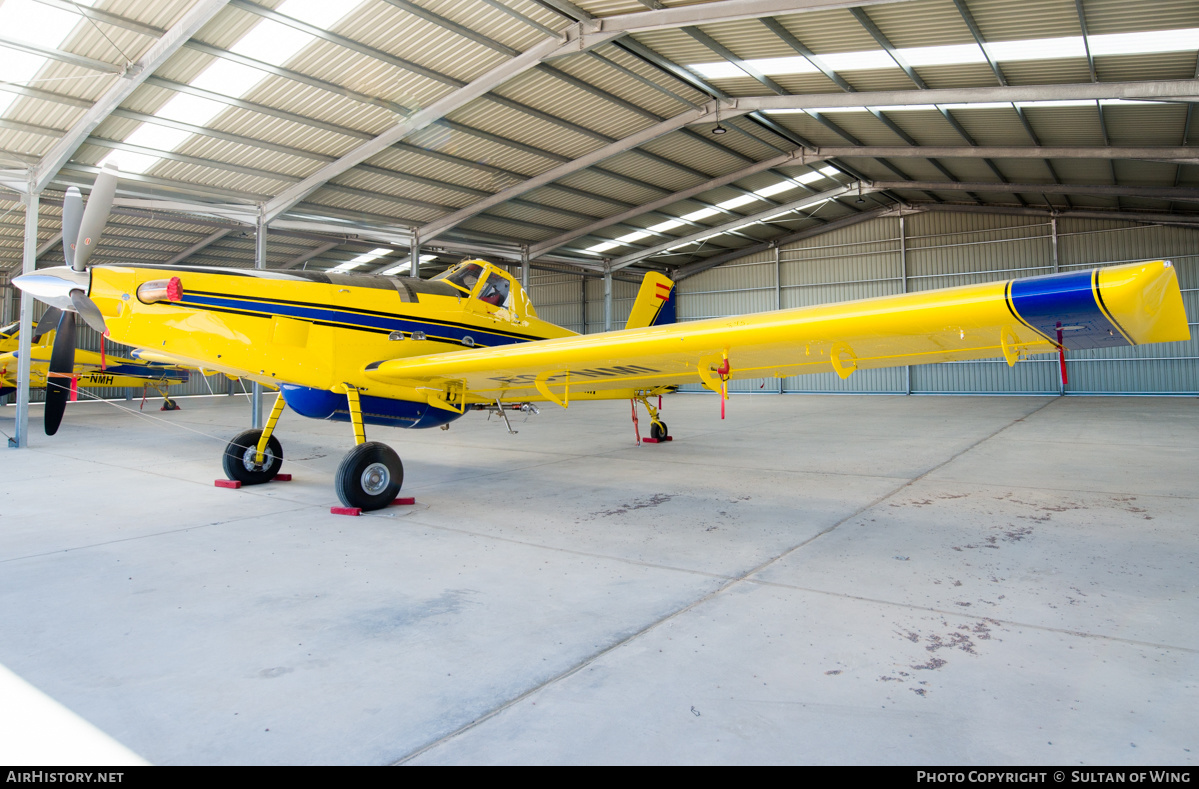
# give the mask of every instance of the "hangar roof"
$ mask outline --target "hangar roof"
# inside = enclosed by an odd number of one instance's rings
[[[20,269],[23,228],[18,191],[40,193],[39,265],[62,264],[58,206],[67,185],[87,190],[105,162],[121,167],[118,208],[95,260],[251,266],[257,223],[268,225],[268,266],[403,271],[415,239],[429,270],[471,254],[577,269],[656,268],[686,275],[766,246],[894,211],[943,210],[1079,215],[1199,225],[1199,152],[1193,109],[1199,97],[1199,4],[1188,0],[579,0],[99,0],[3,0],[0,20],[0,271]]]

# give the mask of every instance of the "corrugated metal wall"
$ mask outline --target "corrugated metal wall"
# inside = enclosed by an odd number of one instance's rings
[[[1176,266],[1193,335],[1199,327],[1199,230],[1098,220],[1063,218],[1056,221],[1056,252],[1053,223],[1049,218],[938,212],[904,216],[903,223],[896,217],[878,219],[786,245],[775,251],[757,254],[685,279],[678,285],[679,320],[691,320],[930,289],[1160,258],[1172,260]],[[781,387],[787,392],[825,392],[1051,394],[1061,390],[1055,358],[1022,361],[1012,369],[1002,359],[857,372],[844,382],[833,372],[785,379]],[[1064,391],[1074,394],[1199,394],[1199,338],[1187,342],[1103,351],[1067,352],[1070,383]],[[778,381],[738,381],[733,391],[778,391]]]
[[[529,296],[540,318],[576,332],[585,333],[584,319],[585,315],[584,284],[582,275],[542,271],[534,268],[530,273]]]

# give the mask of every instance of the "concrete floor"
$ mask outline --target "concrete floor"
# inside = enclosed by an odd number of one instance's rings
[[[666,399],[672,444],[634,447],[627,402],[546,407],[511,436],[483,414],[469,415],[445,432],[368,429],[368,437],[393,444],[406,463],[405,492],[419,503],[358,518],[333,516],[332,474],[351,441],[349,426],[285,416],[278,431],[294,481],[234,491],[215,488],[221,446],[249,421],[245,398],[185,398],[182,412],[130,416],[105,403],[74,404],[53,440],[34,431],[32,449],[0,453],[0,664],[140,756],[158,764],[765,763],[820,764],[1195,764],[1199,749],[1199,603],[1197,595],[1199,404],[1197,399],[735,396],[723,423],[713,396],[679,395]],[[0,410],[0,430],[11,434],[13,408]],[[0,706],[9,726],[26,712]]]

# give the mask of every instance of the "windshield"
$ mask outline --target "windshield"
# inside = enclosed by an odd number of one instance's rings
[[[484,270],[478,263],[464,263],[432,279],[443,280],[464,290],[468,293],[472,292],[482,275]]]
[[[17,332],[19,328],[19,322],[15,322],[0,328],[0,335],[8,335],[10,336]]]

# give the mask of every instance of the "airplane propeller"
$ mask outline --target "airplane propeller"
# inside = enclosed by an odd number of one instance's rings
[[[76,344],[76,327],[73,312],[78,312],[87,324],[102,335],[101,343],[108,332],[100,310],[81,288],[69,290],[70,307],[59,312],[47,379],[45,414],[45,433],[53,436],[60,425],[70,393],[69,380],[73,374]],[[83,272],[96,248],[113,206],[118,174],[116,167],[107,165],[96,178],[91,195],[85,207],[79,190],[75,187],[68,188],[63,205],[63,244],[66,261],[73,271]],[[52,306],[43,317],[43,323],[53,318]]]
[[[57,307],[48,307],[36,324],[32,338],[33,343],[39,342],[42,336],[47,333],[55,330],[62,313]]]
[[[70,379],[74,370],[76,326],[74,316],[71,312],[62,312],[58,322],[47,377],[44,425],[46,435],[54,435],[59,428],[70,393]]]

